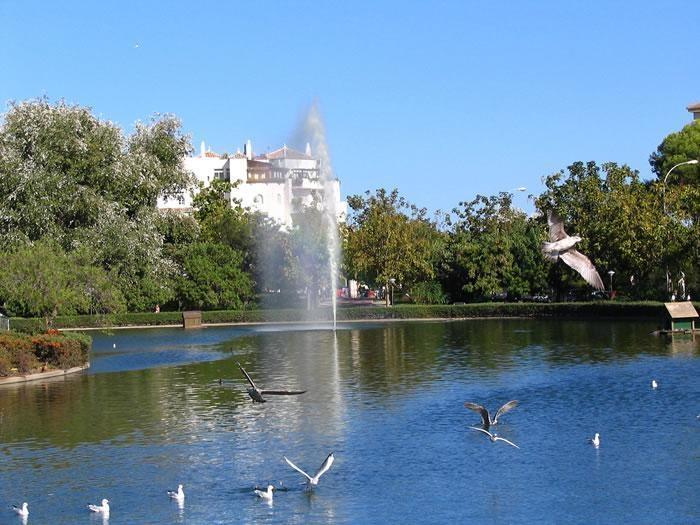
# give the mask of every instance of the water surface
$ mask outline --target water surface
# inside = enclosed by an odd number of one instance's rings
[[[109,524],[326,523],[700,523],[700,448],[700,364],[697,338],[664,339],[649,335],[653,323],[507,320],[468,321],[343,324],[336,334],[306,325],[233,328],[127,330],[95,335],[92,369],[88,373],[57,380],[0,388],[0,524],[21,522],[7,509],[11,503],[30,502],[30,523],[103,523],[85,509],[86,503],[109,497],[112,508]],[[497,431],[521,447],[519,451],[468,429],[480,419],[462,406],[465,400],[481,402],[493,410],[509,399],[518,399],[521,405],[502,419]],[[261,387],[309,390],[302,396],[271,398],[267,404],[252,404],[236,362],[240,361]],[[283,455],[312,472],[332,450],[337,460],[313,493],[304,492],[301,477],[283,462]],[[251,495],[254,485],[282,485],[271,506]],[[164,494],[183,482],[187,498],[182,510]],[[585,440],[600,431],[603,445],[597,451]],[[656,391],[649,387],[652,377],[661,384]]]

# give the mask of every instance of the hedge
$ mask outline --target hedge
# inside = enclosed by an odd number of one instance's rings
[[[89,336],[77,333],[62,333],[51,329],[48,333],[30,335],[12,331],[0,333],[0,376],[6,376],[18,374],[26,374],[51,369],[66,369],[78,366],[82,366],[88,362],[92,341]]]
[[[475,303],[452,305],[397,305],[393,307],[375,306],[341,306],[337,313],[338,320],[362,320],[501,317],[619,318],[655,320],[661,319],[666,313],[662,302],[631,302],[597,301],[592,302],[542,303]],[[149,312],[104,316],[59,316],[53,322],[53,327],[64,329],[141,326],[182,325],[182,312]],[[226,311],[202,311],[202,322],[207,324],[228,323],[295,322],[308,320],[329,321],[333,318],[329,306],[309,312],[302,309],[281,309]],[[32,319],[12,318],[10,322],[14,330],[32,333],[38,333],[44,330],[44,319]]]

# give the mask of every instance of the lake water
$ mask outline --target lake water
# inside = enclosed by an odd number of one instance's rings
[[[665,338],[648,335],[656,326],[650,323],[507,320],[342,324],[336,334],[307,325],[209,328],[188,332],[178,329],[124,330],[95,335],[92,367],[88,373],[57,380],[0,388],[0,524],[20,524],[8,505],[29,501],[29,524],[104,523],[84,507],[105,497],[111,501],[110,524],[325,523],[700,523],[700,337]],[[521,402],[495,429],[519,446],[519,450],[468,429],[480,419],[462,406],[465,401],[481,402],[493,410],[512,398]],[[266,404],[251,403],[237,360],[262,388],[308,390],[301,396],[271,397]],[[305,492],[301,476],[286,465],[283,455],[313,473],[332,450],[336,461],[313,492]],[[252,489],[272,483],[280,487],[271,506],[252,495]],[[183,509],[168,499],[165,490],[183,482],[187,496]],[[603,444],[596,450],[586,440],[599,431]],[[652,377],[659,382],[659,389],[649,387]]]

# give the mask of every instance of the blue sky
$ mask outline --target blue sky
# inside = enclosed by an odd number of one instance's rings
[[[696,1],[642,2],[600,1],[309,2],[305,1],[189,2],[160,1],[83,2],[47,2],[0,0],[0,98],[5,112],[8,102],[44,96],[91,107],[98,116],[117,122],[126,129],[158,112],[179,115],[196,148],[203,139],[216,151],[233,151],[250,137],[257,153],[289,141],[305,109],[316,98],[324,115],[331,154],[343,195],[396,186],[414,204],[445,211],[475,196],[526,186],[529,194],[542,191],[541,178],[577,160],[625,162],[650,179],[648,157],[668,133],[679,130],[692,119],[685,106],[700,99],[700,70],[698,62],[700,4]],[[518,194],[515,204],[528,208],[526,194]]]

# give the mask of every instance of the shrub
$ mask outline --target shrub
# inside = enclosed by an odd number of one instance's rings
[[[5,348],[0,348],[0,377],[10,375],[12,367],[11,359],[10,354]]]

